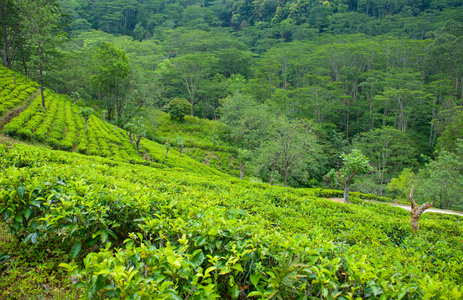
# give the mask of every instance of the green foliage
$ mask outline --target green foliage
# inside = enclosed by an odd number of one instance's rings
[[[440,153],[436,160],[430,162],[418,173],[416,181],[418,185],[418,194],[423,201],[434,201],[435,204],[441,208],[447,209],[454,208],[461,210],[463,207],[463,203],[461,200],[461,195],[463,192],[463,141],[459,140],[457,144],[457,153],[446,152],[445,150]]]
[[[61,255],[61,268],[78,282],[75,286],[80,294],[92,299],[100,296],[121,298],[136,297],[149,299],[154,295],[197,299],[250,297],[296,299],[304,295],[326,298],[335,297],[378,297],[410,299],[423,298],[427,295],[451,298],[459,298],[463,291],[455,282],[461,281],[462,267],[460,261],[463,256],[460,237],[463,232],[458,216],[426,214],[421,217],[421,235],[412,234],[408,224],[409,213],[401,208],[363,202],[354,198],[349,206],[314,197],[314,191],[309,189],[290,189],[243,181],[204,176],[123,163],[108,159],[42,149],[18,144],[13,147],[0,150],[0,176],[1,192],[0,213],[19,241],[35,242],[34,249],[65,250],[68,255]]]
[[[85,120],[87,121],[91,115],[95,113],[95,110],[92,108],[89,107],[79,108],[78,112],[84,119]]]
[[[341,155],[343,162],[343,166],[341,170],[342,175],[345,179],[347,181],[351,179],[356,175],[364,174],[372,170],[369,164],[369,160],[366,156],[362,154],[360,150],[354,149],[348,154],[345,153]]]
[[[397,178],[392,178],[387,187],[388,191],[394,192],[400,195],[403,199],[407,199],[408,201],[408,195],[413,185],[415,185],[416,181],[416,177],[412,170],[408,168],[402,170],[402,171]]]
[[[168,112],[172,119],[177,119],[181,121],[182,121],[187,114],[191,111],[192,107],[192,105],[185,99],[174,98],[169,102],[168,107]]]
[[[114,101],[112,106],[114,109],[113,113],[117,125],[117,119],[119,112],[119,107],[117,99],[117,95],[124,80],[128,77],[130,70],[130,60],[125,51],[120,49],[108,42],[102,42],[95,53],[95,58],[98,64],[98,73],[94,77],[94,85],[98,87],[102,92],[106,92],[110,95],[114,96]],[[111,108],[111,105],[107,106]]]
[[[403,131],[395,129],[391,127],[385,126],[385,127],[377,129],[361,134],[358,141],[353,144],[368,155],[373,166],[377,179],[378,184],[380,185],[379,194],[383,194],[385,182],[387,182],[391,177],[391,173],[403,166],[409,166],[413,165],[416,150],[411,140],[411,137]]]
[[[344,181],[344,202],[348,204],[349,198],[349,192],[352,179],[357,175],[365,174],[371,171],[372,169],[369,163],[369,159],[361,153],[361,151],[357,149],[353,149],[350,154],[342,153],[341,157],[343,161],[343,166],[340,171],[341,176]]]
[[[2,81],[0,88],[0,116],[4,115],[7,112],[19,106],[24,104],[29,99],[30,95],[37,91],[37,84],[31,81],[25,77],[10,70],[0,65],[0,78]],[[16,84],[15,81],[15,76],[16,78]]]

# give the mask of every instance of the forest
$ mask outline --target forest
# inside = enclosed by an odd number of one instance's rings
[[[370,159],[373,169],[369,173],[356,178],[352,187],[356,191],[398,197],[415,182],[427,187],[417,190],[425,197],[434,199],[441,208],[461,208],[463,203],[459,195],[463,188],[458,141],[462,137],[463,73],[463,8],[459,1],[275,1],[134,1],[19,1],[1,1],[2,59],[4,65],[38,81],[41,85],[80,101],[121,128],[141,124],[148,129],[143,136],[149,139],[159,138],[159,122],[154,111],[185,111],[184,115],[217,121],[225,126],[210,131],[208,139],[230,148],[229,152],[238,159],[238,150],[246,152],[246,174],[262,181],[300,187],[320,187],[343,188],[337,172],[341,165],[341,154],[355,148],[360,150]],[[447,177],[458,178],[450,182],[442,182]]]
[[[463,295],[463,224],[461,215],[435,213],[427,208],[463,211],[463,2],[456,0],[237,0],[0,0],[0,220],[0,299],[461,299]],[[392,204],[411,206],[411,213]]]

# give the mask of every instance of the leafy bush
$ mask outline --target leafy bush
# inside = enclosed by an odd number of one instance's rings
[[[174,98],[169,102],[168,107],[168,112],[172,119],[176,119],[183,120],[184,117],[191,111],[192,107],[190,103],[185,99]]]
[[[48,247],[62,247],[79,262],[69,263],[66,259],[61,266],[80,282],[75,286],[89,298],[105,297],[149,299],[153,295],[194,299],[215,298],[229,299],[243,297],[296,299],[303,296],[329,298],[391,298],[411,299],[435,297],[456,299],[462,296],[463,289],[454,283],[463,280],[461,237],[463,230],[461,217],[426,214],[421,217],[421,235],[415,235],[408,226],[409,212],[387,205],[364,202],[353,196],[351,206],[313,197],[319,193],[335,193],[328,190],[289,189],[216,176],[192,174],[179,171],[159,170],[147,166],[133,165],[108,159],[54,151],[16,144],[13,149],[0,149],[0,214],[19,240],[38,245],[46,243]]]

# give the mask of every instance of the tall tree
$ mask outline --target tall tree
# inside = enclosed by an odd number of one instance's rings
[[[380,184],[380,194],[382,196],[387,179],[392,177],[391,174],[399,172],[403,167],[409,165],[413,162],[416,151],[411,141],[411,137],[406,133],[391,127],[386,126],[361,134],[360,140],[355,142],[355,146],[368,155],[374,168]]]
[[[194,116],[194,107],[200,100],[200,95],[201,87],[204,82],[211,74],[212,69],[217,60],[212,54],[192,54],[173,59],[173,66],[176,66],[177,77],[181,82],[186,90],[191,107],[191,116]]]
[[[39,72],[39,81],[41,90],[42,104],[43,110],[46,110],[43,81],[43,72],[46,61],[50,56],[50,54],[55,48],[59,44],[64,41],[64,34],[60,27],[61,15],[59,6],[55,0],[17,0],[17,3],[20,10],[21,18],[21,26],[23,35],[26,37],[28,46],[32,49],[33,57],[36,58]]]
[[[14,56],[21,38],[20,33],[20,19],[19,10],[15,2],[10,0],[0,0],[0,15],[1,37],[2,48],[0,52],[2,61],[4,66],[8,68],[12,68],[13,64]]]
[[[439,155],[437,159],[430,162],[422,169],[420,171],[417,177],[417,194],[423,199],[432,201],[442,209],[450,209],[454,206],[460,210],[463,208],[463,202],[461,196],[463,192],[463,140],[458,140],[456,153],[442,151]]]
[[[96,84],[100,86],[104,90],[114,97],[114,115],[116,126],[117,124],[117,118],[119,113],[118,106],[118,94],[123,81],[128,77],[130,70],[130,61],[125,51],[117,48],[112,43],[106,42],[102,42],[96,51],[95,56],[98,62],[98,73],[95,77]]]
[[[254,164],[256,164],[258,173],[264,171],[271,173],[276,171],[283,177],[284,185],[288,186],[288,181],[291,177],[301,182],[307,181],[310,172],[308,172],[308,165],[313,156],[312,153],[317,147],[315,135],[312,133],[311,124],[309,123],[297,120],[291,120],[281,117],[276,123],[275,129],[269,140],[265,141],[257,151],[258,155],[254,159]]]

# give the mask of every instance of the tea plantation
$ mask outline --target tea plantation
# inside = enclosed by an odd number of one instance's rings
[[[70,100],[47,90],[48,111],[42,112],[39,98],[32,99],[28,107],[4,126],[3,133],[12,137],[47,146],[56,150],[17,143],[11,146],[0,145],[0,299],[11,299],[318,299],[461,299],[463,295],[463,217],[426,213],[420,218],[420,230],[417,234],[410,229],[408,211],[387,205],[364,202],[360,193],[347,205],[320,198],[338,192],[316,189],[292,189],[239,180],[171,150],[166,158],[166,149],[157,143],[144,139],[141,144],[144,156],[138,155],[125,132],[92,116],[85,131],[84,121]],[[10,111],[22,106],[35,91],[29,90],[22,101],[1,103]],[[3,98],[16,91],[16,85],[2,79]]]

